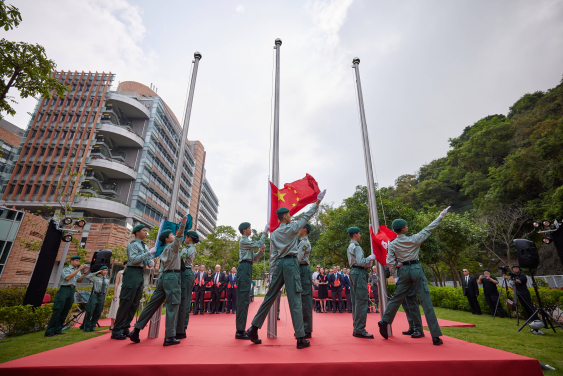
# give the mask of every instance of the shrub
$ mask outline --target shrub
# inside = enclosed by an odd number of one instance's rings
[[[44,330],[47,326],[52,312],[52,306],[50,305],[42,306],[35,309],[30,305],[24,306],[20,305],[5,307],[0,308],[0,331],[8,337],[20,335],[36,331]]]
[[[10,307],[20,305],[22,304],[27,288],[2,288],[0,291],[0,308],[5,307]]]

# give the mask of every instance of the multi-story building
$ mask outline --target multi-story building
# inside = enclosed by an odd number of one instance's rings
[[[176,164],[181,160],[182,168],[178,204],[175,209],[177,221],[188,212],[194,219],[194,227],[205,236],[214,230],[217,218],[218,200],[205,177],[205,149],[199,141],[184,141],[188,145],[183,156],[179,156],[181,132],[180,122],[161,97],[149,87],[136,82],[122,82],[112,91],[113,73],[55,72],[55,77],[64,84],[71,87],[71,91],[64,97],[43,98],[39,100],[19,146],[13,156],[13,164],[6,167],[9,176],[1,187],[0,203],[33,212],[40,211],[46,207],[59,208],[62,193],[67,192],[66,201],[70,200],[75,215],[85,217],[88,223],[79,236],[84,247],[92,251],[102,248],[107,244],[127,244],[131,227],[139,223],[155,226],[168,216]],[[82,175],[76,182],[71,173],[78,173]],[[75,194],[76,192],[90,196],[86,198]],[[100,237],[102,232],[108,235]]]
[[[0,119],[0,187],[7,183],[12,170],[11,166],[14,164],[13,158],[24,134],[23,130],[11,123],[3,119]]]

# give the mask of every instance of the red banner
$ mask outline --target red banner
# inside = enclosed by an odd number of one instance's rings
[[[372,246],[372,251],[376,258],[377,262],[383,265],[387,265],[386,260],[387,254],[387,250],[389,242],[397,237],[397,234],[391,230],[385,225],[380,226],[379,230],[376,236],[375,233],[374,235],[372,226],[370,224],[370,235]]]

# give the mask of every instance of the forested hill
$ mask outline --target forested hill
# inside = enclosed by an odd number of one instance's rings
[[[489,211],[507,205],[520,207],[536,219],[548,218],[561,220],[563,216],[563,79],[559,85],[545,92],[540,91],[530,94],[526,94],[510,107],[507,115],[490,115],[465,128],[461,136],[449,140],[451,149],[446,156],[421,167],[416,175],[403,175],[398,178],[394,187],[389,188],[390,196],[412,204],[415,209],[436,205],[441,207],[453,204],[459,209],[474,207],[482,211]]]

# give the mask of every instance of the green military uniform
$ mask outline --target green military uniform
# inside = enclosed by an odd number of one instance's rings
[[[357,241],[351,240],[347,250],[348,261],[352,269],[350,272],[350,285],[352,310],[353,316],[353,334],[360,335],[365,332],[369,302],[369,292],[367,288],[368,278],[365,268],[372,266],[372,259],[364,257],[364,252]],[[355,233],[359,232],[359,228],[352,228],[347,231],[350,233]]]
[[[143,276],[144,267],[147,266],[152,257],[145,243],[136,237],[127,247],[128,264],[122,276],[123,279],[121,291],[119,298],[120,302],[116,315],[113,331],[113,335],[128,333],[131,322],[135,316],[139,303],[142,297],[144,284],[144,274]]]
[[[172,243],[167,244],[160,256],[160,262],[159,277],[155,291],[153,293],[150,301],[141,313],[137,322],[134,327],[137,329],[142,330],[156,311],[157,311],[164,301],[166,301],[166,321],[165,338],[176,337],[176,327],[181,299],[181,259],[179,249],[184,231],[185,225],[182,223],[177,233],[180,234]],[[163,232],[160,236],[160,241],[168,237],[171,231],[169,230]]]
[[[94,331],[98,321],[102,313],[106,296],[109,286],[110,279],[106,274],[105,278],[97,273],[89,273],[85,278],[94,284],[86,309],[84,321],[80,328],[87,332]],[[100,270],[107,269],[104,265]]]
[[[45,336],[51,336],[61,334],[63,326],[74,301],[74,296],[76,283],[82,276],[82,272],[78,272],[74,277],[67,281],[65,278],[67,277],[78,269],[69,265],[64,268],[61,273],[61,282],[53,303],[53,312],[46,330]],[[79,256],[73,256],[71,260],[77,257],[80,258]]]
[[[181,274],[181,300],[176,328],[176,334],[185,334],[189,321],[189,312],[190,310],[192,293],[195,276],[193,270],[193,262],[197,254],[195,244],[190,244],[181,250],[180,254],[183,270]]]
[[[301,284],[302,288],[301,301],[302,305],[304,330],[307,335],[313,332],[313,319],[312,288],[312,272],[309,266],[309,258],[311,251],[311,245],[307,236],[303,236],[298,245],[298,258]]]
[[[389,243],[387,259],[387,264],[391,264],[396,258],[397,262],[404,264],[398,270],[398,275],[399,279],[396,285],[395,294],[390,300],[382,320],[388,324],[392,323],[399,307],[412,288],[420,299],[429,329],[433,338],[441,336],[442,333],[438,324],[431,300],[429,289],[422,265],[418,262],[420,249],[420,245],[431,235],[431,230],[435,229],[440,223],[443,218],[439,217],[416,235],[408,236],[404,234],[399,234],[396,239]],[[402,220],[404,224],[399,230],[407,224]]]
[[[416,296],[416,292],[413,285],[405,297],[402,303],[402,307],[406,314],[409,327],[409,331],[414,332],[418,332],[423,333],[421,317],[418,301]],[[394,263],[388,264],[390,272],[392,273],[396,281],[398,281],[397,270],[395,267]]]
[[[255,260],[256,262],[262,252],[254,252],[254,249],[262,247],[265,243],[266,236],[263,232],[259,241],[251,241],[248,237],[243,235],[239,242],[239,264],[237,268],[236,314],[236,328],[237,332],[244,332],[246,325],[250,300],[250,294],[252,279],[252,265]],[[244,223],[239,226],[239,230],[243,230],[249,227],[250,223]]]
[[[283,223],[271,234],[270,247],[270,271],[272,278],[269,289],[261,306],[252,322],[253,327],[261,328],[268,314],[270,307],[274,303],[278,293],[285,283],[285,287],[294,329],[294,337],[301,338],[305,336],[303,324],[303,313],[301,297],[303,291],[300,279],[299,264],[297,259],[298,253],[298,247],[297,234],[317,211],[318,205],[315,203],[298,221],[289,223]]]

